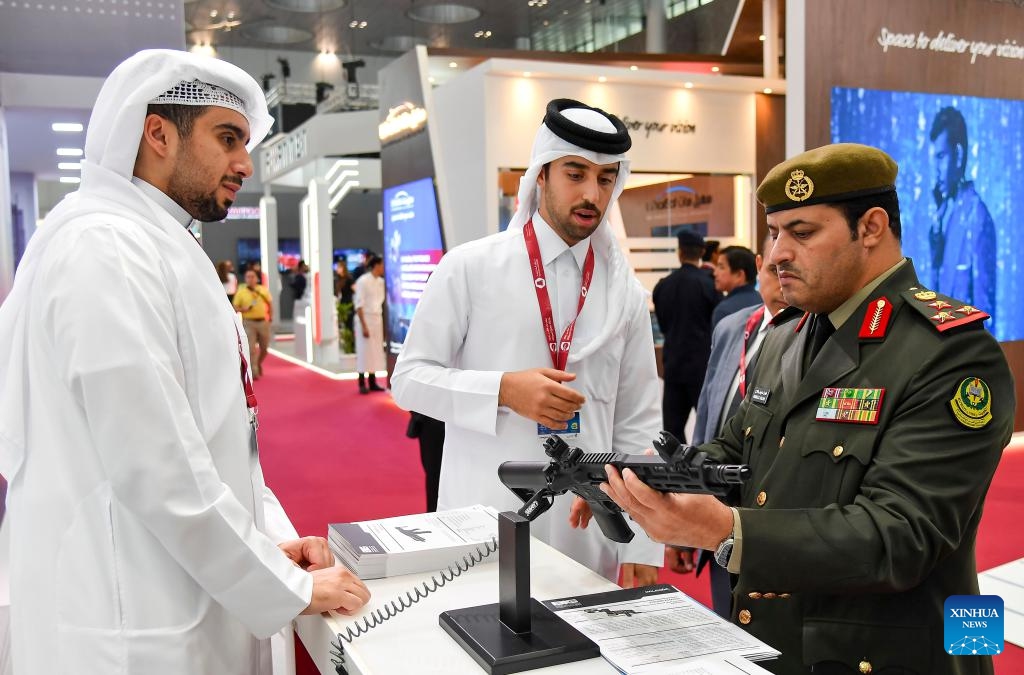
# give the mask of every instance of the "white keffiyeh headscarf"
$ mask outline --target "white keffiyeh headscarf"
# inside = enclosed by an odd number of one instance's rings
[[[577,156],[599,165],[618,163],[618,173],[608,205],[598,226],[590,238],[595,253],[605,257],[608,267],[607,291],[608,307],[605,323],[599,335],[584,347],[570,352],[569,363],[575,362],[595,352],[619,326],[622,318],[621,311],[646,293],[630,268],[608,221],[612,207],[623,190],[630,173],[630,162],[625,155],[631,144],[627,129],[618,118],[601,110],[570,99],[555,99],[548,104],[547,112],[534,140],[529,168],[521,179],[518,195],[518,207],[508,226],[509,230],[522,229],[538,209],[540,194],[537,178],[545,165],[566,156]]]
[[[262,90],[252,77],[234,65],[209,57],[174,50],[143,50],[118,65],[103,84],[89,121],[80,189],[63,199],[48,215],[43,226],[33,236],[20,263],[13,290],[0,307],[0,432],[0,472],[11,482],[23,462],[25,450],[25,395],[23,378],[26,349],[25,318],[31,287],[41,255],[52,239],[60,234],[63,225],[77,216],[110,209],[117,199],[126,197],[137,202],[145,201],[131,182],[148,105],[157,102],[225,107],[238,111],[246,117],[250,127],[250,139],[246,147],[251,151],[268,133],[273,123]]]

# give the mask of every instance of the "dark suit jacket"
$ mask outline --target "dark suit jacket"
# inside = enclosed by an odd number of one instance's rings
[[[714,328],[723,318],[744,308],[763,304],[763,300],[756,289],[755,284],[751,283],[737,288],[719,302],[714,311],[712,317],[712,328]]]
[[[701,448],[727,461],[750,463],[753,474],[741,493],[742,556],[740,573],[733,594],[733,620],[783,653],[781,658],[764,666],[775,673],[856,673],[861,660],[871,663],[874,673],[896,672],[929,675],[992,673],[991,657],[949,657],[943,649],[944,600],[951,595],[979,593],[974,548],[984,497],[1012,429],[1015,405],[1013,380],[1000,346],[978,321],[944,332],[924,313],[927,301],[914,298],[917,276],[909,261],[878,288],[831,337],[802,378],[800,364],[807,328],[794,333],[793,322],[772,329],[760,351],[756,382],[719,439]],[[843,423],[816,419],[825,387],[884,389],[876,424]],[[960,422],[953,412],[962,386],[977,377],[988,385],[991,420],[976,429]],[[859,339],[860,326],[884,296],[893,307],[884,339]]]
[[[715,290],[712,276],[706,271],[689,264],[685,264],[658,282],[653,291],[653,299],[657,318],[665,339],[662,353],[665,382],[693,383],[694,398],[704,377],[711,346],[711,316],[719,297]]]

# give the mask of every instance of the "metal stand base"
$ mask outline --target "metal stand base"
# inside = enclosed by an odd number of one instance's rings
[[[601,652],[596,644],[530,596],[530,547],[529,520],[513,512],[501,512],[499,516],[499,603],[442,612],[439,618],[440,625],[490,675],[502,675],[598,657]]]
[[[439,623],[477,662],[490,675],[502,675],[582,660],[601,656],[599,646],[567,623],[560,619],[536,600],[530,598],[532,631],[518,635],[499,620],[499,604],[493,604],[442,612]]]

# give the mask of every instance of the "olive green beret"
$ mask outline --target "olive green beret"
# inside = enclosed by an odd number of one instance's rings
[[[859,144],[841,143],[820,147],[800,154],[774,167],[762,181],[756,192],[757,199],[768,213],[817,204],[838,202],[893,191],[898,170],[896,162],[886,153],[876,148]]]

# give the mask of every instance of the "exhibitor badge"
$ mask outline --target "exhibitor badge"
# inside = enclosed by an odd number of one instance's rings
[[[948,655],[959,656],[997,655],[1003,653],[1004,625],[1003,619],[1004,603],[1000,596],[992,595],[955,595],[947,598],[944,605],[944,648]]]

